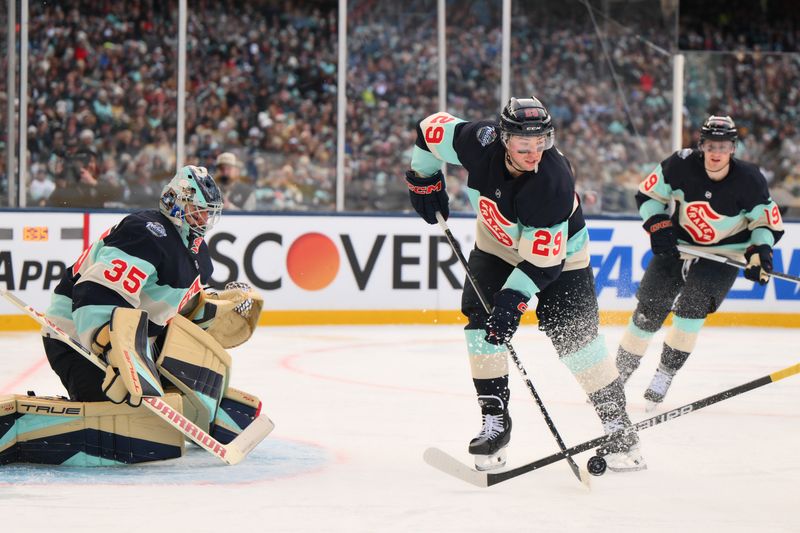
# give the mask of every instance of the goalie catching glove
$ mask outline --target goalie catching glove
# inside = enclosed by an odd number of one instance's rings
[[[247,283],[239,282],[231,282],[226,284],[224,290],[219,292],[208,290],[201,291],[199,301],[195,308],[186,316],[195,324],[207,331],[226,349],[235,347],[240,345],[249,339],[257,326],[263,305],[263,297]]]
[[[118,404],[125,403],[137,408],[141,403],[142,396],[164,396],[159,375],[151,355],[147,334],[148,328],[148,315],[146,311],[120,307],[116,307],[113,311],[109,322],[97,330],[92,341],[92,350],[106,361],[105,377],[102,383],[102,390],[111,401]]]

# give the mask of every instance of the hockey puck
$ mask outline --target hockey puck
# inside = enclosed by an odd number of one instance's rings
[[[593,456],[588,460],[587,465],[587,469],[589,473],[595,476],[600,476],[604,474],[607,468],[606,460],[602,457],[598,456]]]

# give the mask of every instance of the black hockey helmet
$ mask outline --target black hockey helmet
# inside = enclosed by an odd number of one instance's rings
[[[528,136],[537,136],[550,134],[554,131],[550,114],[538,98],[532,97],[519,99],[512,96],[502,111],[500,119],[502,132],[513,135]]]
[[[716,141],[736,141],[738,138],[738,133],[734,121],[728,116],[720,116],[710,115],[703,124],[700,131],[700,135],[701,143],[703,140]]]
[[[528,137],[544,137],[545,141],[540,150],[546,150],[552,148],[554,144],[554,129],[550,114],[538,98],[533,97],[519,99],[512,97],[502,111],[500,118],[502,143],[507,149],[509,140],[512,135]]]

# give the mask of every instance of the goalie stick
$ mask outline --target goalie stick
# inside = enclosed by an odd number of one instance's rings
[[[508,480],[578,454],[601,446],[622,433],[634,430],[641,431],[699,410],[706,407],[738,395],[796,374],[800,373],[800,364],[795,364],[765,376],[660,414],[643,420],[624,430],[589,440],[557,453],[501,472],[493,473],[474,470],[438,448],[428,448],[424,453],[423,457],[426,463],[441,471],[478,487],[485,488]]]
[[[727,264],[737,267],[743,270],[747,268],[747,264],[731,259],[727,257],[686,247],[682,245],[678,245],[677,248],[679,252],[696,257]],[[767,273],[771,276],[777,278],[800,283],[800,277],[774,271]]]
[[[265,415],[259,415],[234,440],[227,444],[222,444],[182,415],[159,397],[142,396],[142,404],[179,432],[219,459],[229,465],[239,464],[274,428],[273,422]],[[0,288],[0,294],[15,306],[26,313],[38,323],[47,328],[54,334],[55,338],[68,345],[102,370],[108,365],[53,323],[43,314],[39,312],[6,290]],[[49,332],[48,336],[53,337]]]
[[[554,437],[560,449],[565,452],[566,447],[564,442],[549,414],[541,398],[532,383],[522,363],[510,342],[506,342],[505,345],[523,380],[541,411],[547,426]],[[479,286],[460,248],[441,213],[437,211],[435,215],[439,225],[443,231],[449,244],[461,263],[466,272],[467,276],[485,311],[490,314],[491,310],[487,300]],[[565,457],[576,478],[588,488],[590,484],[590,478],[588,472],[580,468],[570,456]]]

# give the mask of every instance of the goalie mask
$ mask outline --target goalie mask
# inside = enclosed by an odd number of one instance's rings
[[[159,205],[161,212],[173,222],[187,242],[191,242],[197,237],[203,237],[217,222],[221,214],[223,203],[221,192],[206,168],[189,165],[182,168],[163,189]]]

